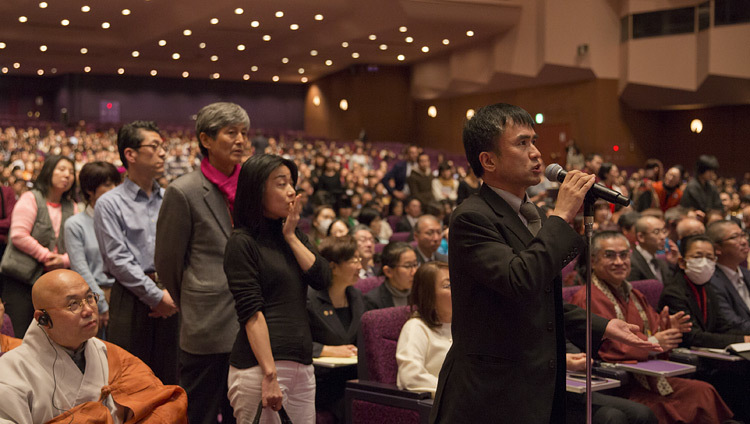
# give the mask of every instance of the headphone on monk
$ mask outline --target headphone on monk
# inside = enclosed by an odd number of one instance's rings
[[[50,316],[46,310],[45,309],[41,309],[42,315],[39,317],[37,321],[39,326],[46,326],[49,328],[53,328],[53,324]]]

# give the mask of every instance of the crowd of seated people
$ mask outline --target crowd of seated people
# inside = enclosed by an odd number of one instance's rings
[[[290,393],[309,387],[311,381],[286,386],[281,377],[273,390],[252,393],[252,403],[246,400],[248,379],[266,382],[266,377],[246,372],[256,366],[280,376],[293,368],[270,367],[267,361],[280,360],[308,367],[308,356],[283,343],[291,324],[275,322],[272,298],[251,293],[262,272],[284,271],[288,284],[305,283],[301,300],[307,301],[307,316],[294,315],[309,325],[313,357],[356,356],[360,316],[367,310],[411,305],[415,315],[404,327],[409,341],[428,340],[425,347],[399,342],[399,388],[434,391],[441,362],[450,340],[450,282],[446,265],[450,253],[445,248],[451,211],[482,184],[462,160],[416,146],[278,138],[250,144],[247,126],[241,122],[232,139],[223,130],[239,123],[217,120],[218,127],[199,128],[196,135],[184,129],[155,133],[161,141],[122,146],[116,130],[95,131],[85,127],[67,131],[12,127],[0,129],[0,181],[13,202],[3,202],[0,230],[12,252],[25,253],[36,261],[35,274],[20,282],[12,273],[12,260],[4,267],[1,292],[18,338],[24,336],[36,313],[30,285],[22,282],[57,268],[70,268],[82,275],[97,299],[96,309],[102,339],[117,310],[116,300],[128,298],[145,320],[182,317],[169,328],[178,343],[170,347],[174,370],[161,371],[165,364],[152,362],[135,348],[131,349],[166,383],[181,384],[186,390],[191,422],[213,422],[221,414],[224,422],[254,414],[258,405],[277,411]],[[741,180],[718,177],[719,164],[713,156],[700,156],[692,179],[678,163],[665,170],[660,160],[649,159],[641,169],[625,170],[593,153],[566,166],[596,174],[602,184],[631,196],[633,206],[596,205],[596,231],[615,230],[629,242],[628,270],[622,281],[657,279],[664,285],[663,301],[672,316],[684,310],[693,326],[659,329],[664,314],[644,310],[646,317],[661,320],[643,333],[670,334],[664,345],[719,347],[749,339],[750,329],[750,273],[747,269],[750,222],[750,173]],[[287,183],[296,193],[282,192],[299,207],[296,220],[287,220],[286,210],[274,210],[275,221],[264,221],[264,209],[237,222],[234,207],[241,164],[264,153],[283,159],[272,163],[288,169]],[[120,182],[122,174],[130,188],[149,203],[141,210],[155,221],[120,228],[140,227],[147,237],[122,240],[96,233],[94,216],[113,196],[97,209],[98,199]],[[228,288],[209,288],[203,283],[213,276],[194,277],[210,269],[189,262],[194,252],[207,253],[190,235],[208,228],[190,197],[187,181],[201,172],[205,180],[194,179],[192,185],[216,186],[215,205],[205,211],[223,240],[211,252],[212,264],[226,272]],[[685,412],[688,421],[705,413],[717,420],[731,417],[722,397],[739,416],[748,417],[729,392],[743,384],[702,367],[696,376],[717,386],[699,385],[703,398],[684,400],[698,410]],[[358,377],[356,368],[313,369],[317,386],[315,405],[342,422],[344,381]],[[244,268],[241,262],[265,257],[259,247],[240,238],[232,242],[243,247],[227,260],[223,250],[234,227],[252,235],[259,231],[284,253],[284,266]],[[190,408],[191,400],[198,406],[209,396],[190,381],[208,381],[198,372],[208,364],[224,369],[217,373],[231,379],[211,401],[211,408]],[[625,396],[649,406],[660,419],[671,421],[686,418],[662,406],[665,395],[641,384]],[[223,320],[208,321],[233,333],[228,342],[197,342],[204,337],[228,334],[197,326],[211,304],[200,296],[222,296]],[[529,196],[544,212],[553,210],[556,183],[545,181]],[[609,360],[644,359],[649,353],[609,352],[604,345],[598,355]],[[568,267],[565,284],[582,284],[585,272],[580,261]],[[383,282],[364,295],[354,287],[356,281],[380,276]],[[267,185],[276,169],[264,169],[262,177],[248,174],[243,184]],[[114,259],[122,249],[135,251],[133,269]],[[264,205],[267,200],[258,192],[246,193],[241,204]],[[291,349],[283,359],[260,351],[267,345]],[[570,354],[568,367],[580,369],[581,355]],[[289,234],[305,234],[302,247],[288,241]],[[181,252],[177,262],[170,265],[166,252]],[[321,276],[321,281],[306,280],[310,268]],[[423,363],[414,362],[414,348],[425,356]],[[289,412],[309,418],[309,409]],[[46,233],[33,232],[42,219]],[[248,340],[265,333],[266,343]],[[294,231],[285,227],[287,221],[298,223]],[[706,232],[707,238],[684,239]],[[120,293],[111,299],[113,283]],[[680,382],[669,386],[680,394]],[[654,422],[648,412],[642,422]],[[224,400],[235,406],[213,404]]]

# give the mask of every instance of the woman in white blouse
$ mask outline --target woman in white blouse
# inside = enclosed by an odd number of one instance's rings
[[[438,375],[447,353],[452,344],[451,327],[452,312],[450,280],[448,264],[443,262],[429,262],[422,265],[416,272],[409,301],[413,314],[403,327],[398,340],[396,355],[398,367],[397,386],[402,389],[419,392],[430,392],[434,398],[438,380]]]

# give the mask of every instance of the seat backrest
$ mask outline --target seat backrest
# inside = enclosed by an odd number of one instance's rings
[[[567,286],[562,288],[562,296],[564,301],[569,303],[570,302],[572,298],[579,289],[585,289],[585,287],[583,286]]]
[[[395,232],[396,228],[396,224],[399,222],[402,217],[400,216],[395,215],[391,215],[386,218],[386,219],[392,230],[393,231]]]
[[[0,333],[6,335],[6,336],[15,337],[15,335],[11,319],[8,314],[4,314],[3,323],[2,321],[2,326],[0,329]]]
[[[397,343],[401,330],[411,313],[408,305],[367,311],[361,318],[362,331],[367,364],[370,380],[382,383],[395,384],[397,375],[397,365],[395,356]]]
[[[364,294],[368,293],[371,290],[381,285],[385,280],[385,276],[371,276],[373,277],[368,277],[358,280],[354,285],[354,287],[360,290]]]
[[[309,218],[300,218],[298,222],[297,227],[299,230],[305,234],[308,234],[311,230],[311,219]]]
[[[408,241],[409,238],[411,234],[411,232],[394,232],[388,241],[393,242],[400,241],[404,242]]]
[[[631,281],[632,286],[643,294],[647,300],[650,305],[658,312],[659,310],[659,300],[663,289],[663,285],[659,280],[654,279],[647,280]]]
[[[377,254],[381,254],[384,249],[384,248],[386,245],[387,244],[380,243],[376,243],[374,247],[374,253]]]

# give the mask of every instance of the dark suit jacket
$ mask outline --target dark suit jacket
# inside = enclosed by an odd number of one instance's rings
[[[309,288],[308,293],[307,308],[313,342],[313,357],[319,357],[324,345],[335,346],[349,344],[356,344],[357,334],[360,324],[360,319],[365,310],[363,295],[359,290],[353,287],[347,287],[346,294],[352,315],[352,320],[348,329],[344,328],[337,316],[327,290],[316,290]]]
[[[420,169],[413,169],[410,176],[406,179],[408,184],[411,196],[417,198],[425,206],[429,203],[435,201],[432,190],[432,185],[433,175],[424,175]]]
[[[664,287],[659,302],[659,308],[662,309],[665,305],[669,307],[671,314],[683,311],[690,316],[692,327],[690,333],[683,333],[683,340],[680,346],[687,347],[694,346],[716,348],[723,348],[730,344],[744,342],[744,337],[740,334],[730,334],[734,330],[723,320],[719,313],[716,294],[711,284],[705,284],[707,310],[705,322],[694,292],[689,288],[683,272],[678,272],[673,277]]]
[[[631,271],[627,279],[629,281],[635,281],[651,279],[657,279],[643,256],[637,249],[633,248],[632,250],[631,263]],[[658,267],[661,272],[663,284],[671,280],[673,273],[668,263],[664,259],[656,258]]]
[[[377,309],[381,309],[395,306],[393,300],[392,294],[386,289],[385,282],[364,295],[364,299],[365,311]]]
[[[407,161],[399,161],[386,173],[381,182],[385,187],[388,192],[392,194],[394,190],[402,191],[407,181],[407,177],[406,173],[407,169]],[[392,181],[393,185],[390,185]]]
[[[707,212],[712,209],[723,209],[720,199],[718,190],[714,184],[709,182],[703,185],[695,178],[694,178],[688,182],[688,183],[680,203],[683,206],[690,208],[690,207]]]
[[[543,423],[565,421],[565,335],[579,346],[585,343],[585,311],[562,301],[560,270],[583,249],[584,241],[565,221],[555,217],[546,220],[536,238],[532,236],[515,211],[488,186],[483,185],[478,196],[469,197],[452,213],[450,229],[450,270],[452,285],[453,318],[452,322],[453,344],[442,367],[430,421],[444,423]],[[608,321],[598,317],[593,317],[594,345],[598,345]]]
[[[735,287],[723,271],[717,267],[709,283],[716,292],[718,308],[722,317],[732,328],[737,329],[745,334],[750,334],[750,310],[742,300]],[[750,286],[750,271],[740,267],[746,284]]]
[[[448,262],[448,255],[443,254],[438,252],[435,252],[434,257],[435,257],[434,261]],[[425,263],[425,261],[418,247],[415,247],[415,251],[417,258],[419,264],[421,265]]]
[[[412,232],[413,228],[406,215],[403,215],[400,220],[396,223],[395,230],[395,232]]]

